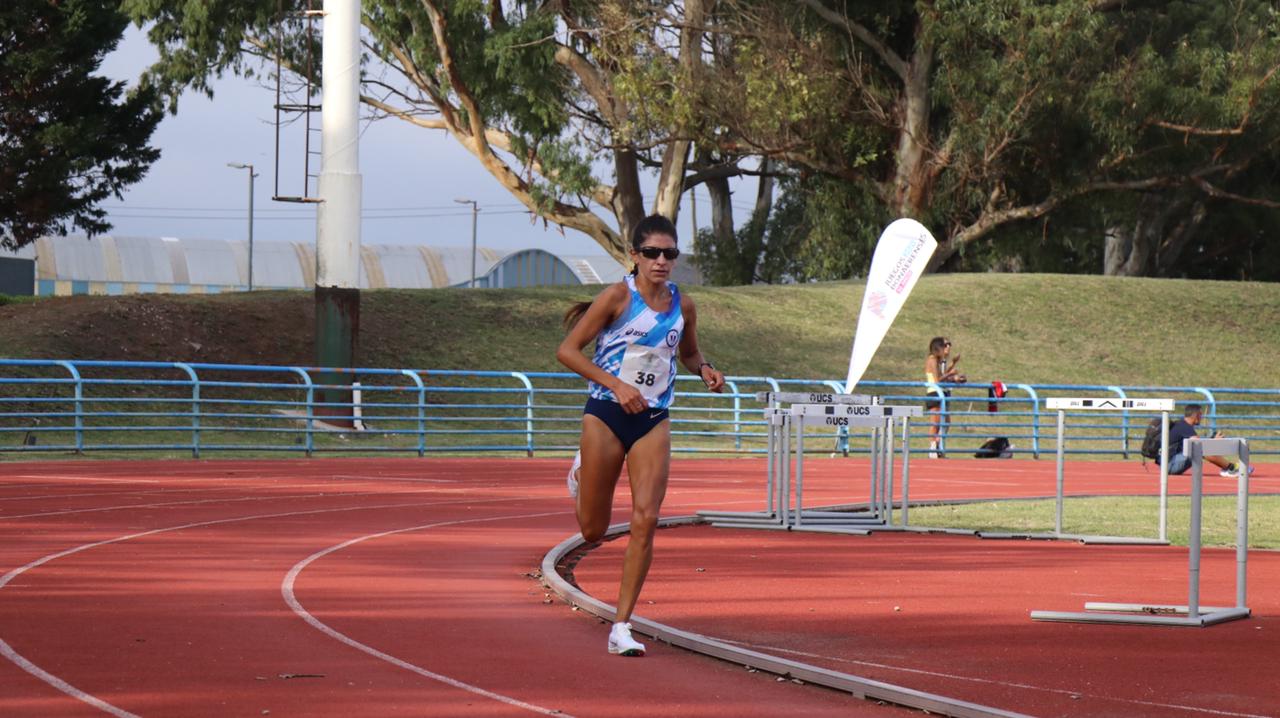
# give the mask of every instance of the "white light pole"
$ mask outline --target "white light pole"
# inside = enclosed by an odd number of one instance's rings
[[[227,163],[227,167],[238,169],[247,169],[249,177],[248,216],[248,291],[254,291],[254,274],[253,270],[254,244],[253,240],[254,226],[254,179],[257,175],[254,171],[254,165],[250,163]]]
[[[476,284],[476,263],[477,241],[477,219],[479,210],[477,201],[457,197],[454,201],[461,204],[470,204],[472,207],[472,221],[471,254],[471,278],[469,288],[475,288]]]

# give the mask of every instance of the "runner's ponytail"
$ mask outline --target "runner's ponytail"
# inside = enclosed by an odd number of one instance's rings
[[[591,302],[580,302],[573,305],[565,314],[562,320],[564,328],[566,332],[573,328],[591,306]]]

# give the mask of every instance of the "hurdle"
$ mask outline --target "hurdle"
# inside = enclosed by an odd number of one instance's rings
[[[1169,413],[1174,409],[1174,400],[1170,398],[1140,399],[1055,397],[1046,399],[1046,409],[1057,410],[1055,513],[1055,524],[1053,533],[978,532],[982,538],[1003,539],[1007,538],[1077,540],[1083,543],[1096,544],[1167,545],[1168,447]],[[1159,490],[1158,538],[1128,537],[1063,533],[1065,458],[1065,417],[1067,409],[1089,411],[1160,411],[1162,430]]]
[[[893,449],[894,423],[923,415],[921,407],[880,405],[872,406],[836,406],[816,404],[795,404],[790,409],[792,426],[796,437],[796,476],[795,497],[796,509],[792,516],[791,530],[862,535],[893,525]],[[864,512],[805,510],[803,497],[804,431],[807,426],[861,427],[871,429],[871,465],[868,507]],[[902,449],[904,454],[903,468],[907,467],[908,445],[904,442]],[[904,493],[902,507],[904,516],[908,498]],[[904,427],[903,436],[910,432]]]
[[[742,512],[709,510],[699,511],[697,515],[718,527],[749,528],[786,530],[790,524],[791,449],[790,445],[791,413],[781,404],[806,403],[833,405],[871,405],[878,402],[878,398],[866,395],[819,392],[758,392],[755,399],[766,404],[764,415],[767,431],[765,505],[764,510]]]
[[[764,413],[769,432],[766,491],[766,509],[753,512],[702,511],[697,514],[717,527],[835,532],[865,535],[872,529],[883,530],[891,525],[893,510],[893,443],[895,422],[902,421],[902,450],[903,496],[901,508],[902,529],[906,529],[909,483],[909,419],[924,415],[921,407],[881,405],[877,396],[795,392],[762,392],[756,397],[769,404]],[[856,514],[849,511],[804,509],[804,428],[817,425],[840,428],[864,427],[871,429],[871,470],[867,510]],[[793,484],[795,503],[792,507]]]
[[[1184,440],[1184,453],[1192,462],[1191,505],[1188,562],[1188,603],[1180,605],[1087,602],[1082,612],[1031,611],[1031,620],[1067,622],[1118,623],[1203,627],[1250,616],[1251,612],[1247,605],[1247,592],[1249,457],[1247,441],[1239,438],[1207,439],[1194,438]],[[1200,605],[1200,589],[1203,463],[1205,455],[1233,455],[1239,458],[1240,470],[1237,486],[1236,605],[1232,607],[1213,607]]]

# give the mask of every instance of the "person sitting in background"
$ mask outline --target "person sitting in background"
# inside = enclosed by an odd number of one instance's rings
[[[1172,423],[1169,428],[1169,456],[1168,473],[1172,475],[1185,473],[1191,465],[1190,458],[1183,453],[1183,443],[1185,439],[1198,437],[1196,427],[1202,420],[1203,408],[1200,404],[1192,403],[1184,406],[1184,417]],[[1224,457],[1218,456],[1205,456],[1204,460],[1209,462],[1220,468],[1220,477],[1238,477],[1240,468],[1238,464]],[[1215,433],[1214,438],[1220,438],[1222,433]],[[1250,467],[1251,475],[1254,467]]]

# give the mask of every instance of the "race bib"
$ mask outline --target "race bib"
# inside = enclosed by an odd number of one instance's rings
[[[663,356],[667,352],[652,347],[630,344],[624,353],[619,376],[640,391],[650,406],[655,406],[670,384],[672,371],[670,356]]]

